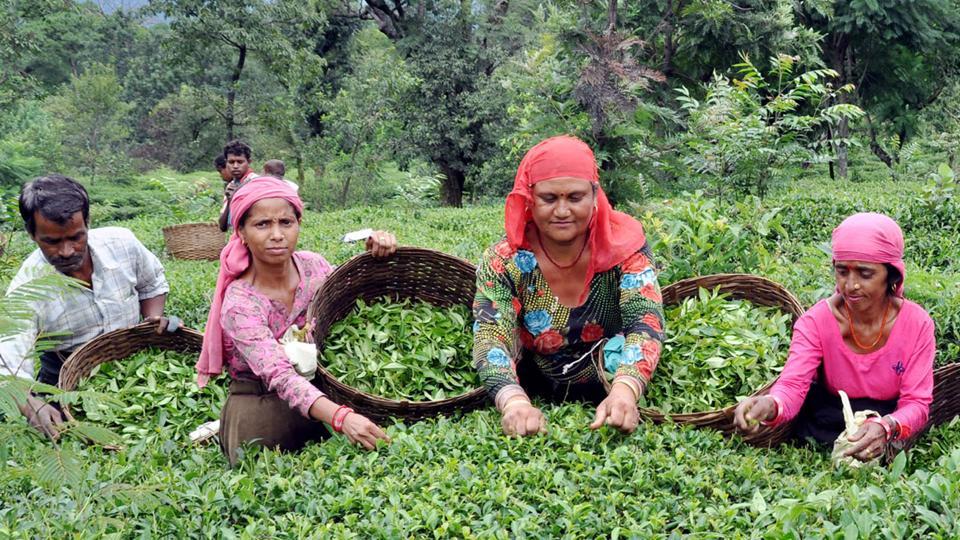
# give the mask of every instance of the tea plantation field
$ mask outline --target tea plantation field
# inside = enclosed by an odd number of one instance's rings
[[[108,450],[67,436],[55,450],[15,418],[0,423],[0,538],[685,538],[960,538],[960,420],[931,430],[911,451],[886,468],[858,471],[834,470],[827,455],[806,447],[755,448],[714,432],[645,423],[632,435],[586,429],[593,412],[579,405],[544,405],[550,432],[530,439],[502,437],[497,412],[489,408],[461,416],[386,427],[394,442],[371,452],[360,451],[338,436],[292,456],[252,448],[232,470],[215,444],[191,445],[185,435],[200,423],[217,417],[227,384],[223,378],[200,390],[195,386],[192,357],[157,352],[99,372],[95,384],[117,400],[98,418],[121,435],[122,449]],[[831,291],[829,257],[820,248],[843,217],[857,210],[882,210],[900,221],[907,241],[907,295],[929,309],[937,324],[938,364],[960,360],[960,200],[929,197],[920,183],[810,183],[765,199],[722,204],[694,193],[627,208],[645,223],[661,273],[661,285],[689,276],[721,272],[750,272],[784,283],[807,306]],[[395,206],[305,214],[299,247],[320,252],[336,265],[359,253],[359,246],[340,244],[339,235],[364,226],[394,230],[401,244],[430,247],[473,260],[502,233],[500,207],[441,209]],[[172,199],[136,219],[112,220],[109,206],[94,208],[93,226],[117,224],[131,228],[163,260],[172,289],[166,306],[192,327],[202,329],[217,273],[217,263],[174,260],[163,252],[162,225],[215,218],[215,200],[181,208],[182,199]],[[20,232],[3,258],[4,283],[33,244]]]

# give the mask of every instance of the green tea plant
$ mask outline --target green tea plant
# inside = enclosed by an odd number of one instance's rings
[[[355,311],[333,325],[326,339],[322,359],[323,366],[345,384],[381,397],[411,400],[440,400],[470,391],[479,385],[479,378],[471,364],[472,334],[469,329],[471,314],[464,305],[441,308],[426,303],[407,300],[400,302],[379,301],[368,305],[361,299],[357,303]]]
[[[665,413],[676,413],[715,410],[733,404],[741,397],[752,393],[775,378],[785,361],[790,339],[790,315],[769,307],[757,307],[746,301],[729,299],[726,295],[701,288],[697,296],[688,298],[676,306],[664,311],[668,330],[662,357],[644,397],[646,404]]]

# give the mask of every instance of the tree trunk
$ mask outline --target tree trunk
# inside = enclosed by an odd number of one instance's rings
[[[664,28],[663,32],[664,40],[663,58],[661,70],[665,77],[669,78],[673,72],[672,60],[675,50],[675,45],[673,40],[674,32],[674,21],[675,17],[673,9],[673,0],[667,0],[667,2],[663,17],[664,23]]]
[[[448,164],[443,163],[439,165],[444,175],[444,180],[442,186],[442,204],[445,206],[462,207],[463,190],[465,183],[465,172]]]
[[[877,139],[877,135],[873,125],[872,120],[869,114],[865,114],[865,118],[867,122],[868,132],[870,139],[870,148],[874,155],[879,159],[889,168],[893,167],[894,158],[880,145]]]
[[[235,140],[235,110],[236,90],[244,67],[247,49],[246,45],[241,45],[238,47],[239,53],[238,59],[231,76],[231,83],[227,95],[226,121],[227,137],[227,141]]]
[[[839,75],[838,87],[852,82],[852,56],[850,48],[849,36],[845,34],[833,35],[827,41],[831,46],[829,54],[831,66]],[[836,155],[836,172],[838,177],[846,179],[848,170],[848,149],[845,142],[834,142],[831,138]],[[842,118],[837,126],[836,135],[841,139],[848,139],[850,134],[848,119]],[[850,103],[850,98],[848,92],[840,95],[840,103]]]
[[[608,14],[607,35],[612,34],[615,32],[617,25],[617,18],[618,0],[608,0]]]

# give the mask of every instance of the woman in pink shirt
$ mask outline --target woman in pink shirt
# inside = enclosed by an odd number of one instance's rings
[[[935,352],[934,323],[923,308],[903,297],[905,270],[903,260],[903,235],[898,225],[886,215],[861,212],[847,218],[833,231],[832,245],[836,290],[834,295],[815,304],[795,324],[788,360],[779,378],[766,396],[746,398],[737,405],[734,424],[743,432],[759,430],[759,424],[774,425],[794,420],[794,435],[800,439],[812,438],[820,443],[831,444],[845,428],[838,391],[847,392],[854,411],[868,409],[879,412],[883,417],[869,419],[851,439],[855,444],[846,453],[866,462],[883,452],[888,442],[905,439],[924,428],[928,418],[933,386],[933,363]]]
[[[229,203],[235,233],[221,254],[221,266],[205,332],[202,353],[197,365],[199,385],[204,386],[211,376],[219,376],[225,363],[231,376],[230,392],[221,412],[220,443],[232,466],[238,458],[237,450],[244,441],[287,450],[297,450],[308,442],[325,438],[328,433],[322,422],[343,433],[352,442],[372,450],[378,440],[389,440],[383,431],[367,418],[333,402],[295,369],[278,340],[292,324],[304,328],[307,305],[333,268],[318,254],[296,250],[303,205],[295,191],[284,182],[270,177],[252,179],[237,190]],[[396,250],[396,241],[392,234],[378,231],[368,240],[367,247],[375,256],[388,256]]]

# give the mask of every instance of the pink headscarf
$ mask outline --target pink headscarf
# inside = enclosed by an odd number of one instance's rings
[[[240,220],[255,203],[261,200],[271,198],[280,198],[290,203],[299,213],[303,213],[303,204],[295,191],[286,183],[271,177],[257,177],[247,182],[234,193],[230,203],[230,208],[233,230],[230,240],[220,253],[221,264],[204,335],[202,351],[196,366],[198,374],[197,382],[201,388],[206,385],[210,377],[220,375],[223,367],[223,342],[221,320],[221,310],[226,288],[250,266],[249,250],[242,242],[238,233]]]
[[[904,242],[902,231],[896,222],[886,215],[875,213],[858,213],[847,218],[832,232],[832,251],[833,261],[844,260],[853,260],[879,264],[886,263],[899,270],[903,279],[894,291],[895,295],[902,298],[906,274],[903,260]]]
[[[580,178],[589,181],[597,186],[597,206],[589,228],[590,259],[586,277],[584,297],[589,293],[589,285],[595,274],[606,271],[621,263],[644,246],[646,242],[645,233],[640,222],[628,215],[614,210],[600,186],[595,157],[589,146],[579,139],[569,136],[555,136],[542,141],[529,150],[521,161],[516,175],[514,188],[507,197],[505,211],[505,225],[507,241],[512,249],[528,248],[525,236],[526,227],[532,222],[533,185],[541,181],[564,177]]]

